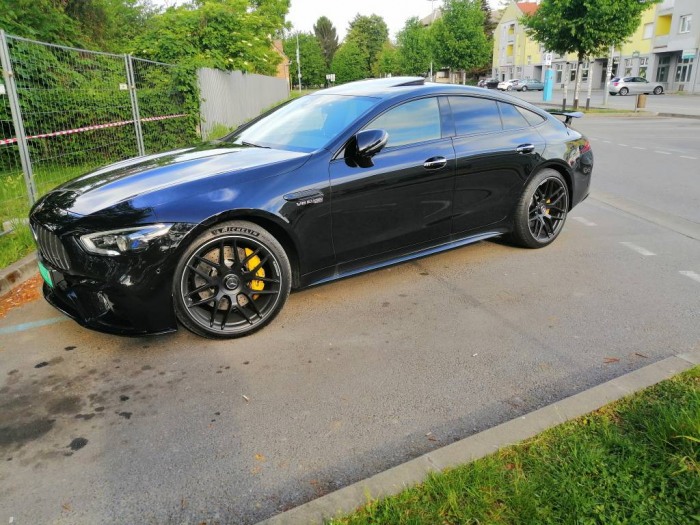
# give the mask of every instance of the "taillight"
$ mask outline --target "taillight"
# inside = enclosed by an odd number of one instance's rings
[[[613,82],[613,86],[618,86],[619,82]]]
[[[583,154],[591,150],[590,142],[587,139],[584,144],[580,146],[579,147],[580,153]]]

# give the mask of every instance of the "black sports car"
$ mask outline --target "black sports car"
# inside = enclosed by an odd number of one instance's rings
[[[88,328],[120,334],[148,334],[175,331],[179,322],[192,331],[208,337],[239,337],[261,328],[277,315],[292,289],[298,289],[497,236],[506,236],[515,244],[531,248],[545,247],[561,233],[568,211],[588,195],[593,161],[588,140],[553,116],[516,98],[490,91],[454,85],[426,84],[419,78],[396,78],[356,82],[325,90],[289,102],[244,125],[220,141],[120,162],[70,181],[38,200],[29,217],[37,243],[45,296],[50,303]]]

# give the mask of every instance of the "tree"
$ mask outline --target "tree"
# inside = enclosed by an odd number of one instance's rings
[[[429,29],[423,27],[420,21],[417,17],[407,19],[403,29],[397,35],[397,60],[402,74],[413,75],[424,75],[429,69],[432,58],[432,54]]]
[[[321,16],[313,27],[314,33],[319,43],[322,50],[325,62],[327,68],[330,68],[334,55],[339,45],[336,29],[328,18],[324,16]]]
[[[585,57],[595,56],[611,45],[620,43],[632,35],[639,25],[642,13],[661,0],[543,0],[535,14],[524,16],[521,20],[527,29],[528,34],[544,46],[546,50],[560,54],[577,53],[576,86],[574,96],[574,107],[578,107],[581,78],[581,66]]]
[[[398,58],[398,49],[388,41],[386,41],[375,63],[374,76],[379,77],[400,74],[401,70]]]
[[[363,16],[358,14],[349,24],[348,33],[346,38],[346,42],[354,42],[366,55],[365,73],[363,77],[369,77],[379,54],[388,38],[389,32],[388,28],[382,17],[374,14],[370,16]]]
[[[343,83],[363,79],[367,77],[367,54],[365,50],[361,49],[357,43],[352,40],[348,40],[340,46],[335,54],[332,65],[332,70],[336,75],[336,83]]]
[[[289,0],[198,0],[197,4],[186,4],[171,8],[153,17],[149,22],[146,30],[131,44],[131,50],[134,54],[169,63],[185,63],[203,67],[212,67],[272,75],[276,74],[276,67],[281,58],[273,49],[271,36],[278,33],[285,24],[284,18]]]
[[[493,13],[488,0],[481,0],[481,7],[484,14],[484,31],[488,39],[492,41],[494,31],[498,23],[493,19]]]
[[[317,39],[312,33],[299,33],[293,34],[283,41],[283,46],[284,52],[292,61],[290,68],[290,73],[293,83],[298,84],[298,66],[296,58],[297,34],[299,39],[299,44],[302,78],[302,85],[309,86],[316,86],[323,85],[325,81],[325,75],[327,71],[324,58],[321,47]]]
[[[471,74],[485,68],[488,64],[491,57],[492,48],[484,32],[484,14],[480,0],[445,0],[442,17],[433,24],[432,29],[434,36],[434,51],[435,57],[442,66],[464,71],[463,82],[465,82],[467,73]]]

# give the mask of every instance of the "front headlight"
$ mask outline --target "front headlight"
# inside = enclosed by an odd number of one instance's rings
[[[168,234],[174,224],[154,224],[156,225],[143,226],[88,234],[80,236],[80,242],[87,252],[101,255],[116,256],[129,253],[139,252],[147,249],[149,245],[152,241]]]

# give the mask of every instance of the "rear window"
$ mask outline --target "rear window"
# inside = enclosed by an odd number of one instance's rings
[[[451,96],[449,101],[455,121],[456,131],[457,135],[465,135],[469,134],[494,132],[502,130],[501,121],[496,103],[494,100],[463,96],[459,97]]]
[[[613,77],[611,80],[614,82],[620,81],[620,77]]]
[[[503,126],[503,129],[507,130],[524,128],[529,126],[529,123],[513,104],[499,102],[498,105],[500,109]]]
[[[545,117],[542,116],[532,111],[523,108],[518,106],[514,106],[517,110],[528,122],[532,126],[536,126],[545,121]]]

